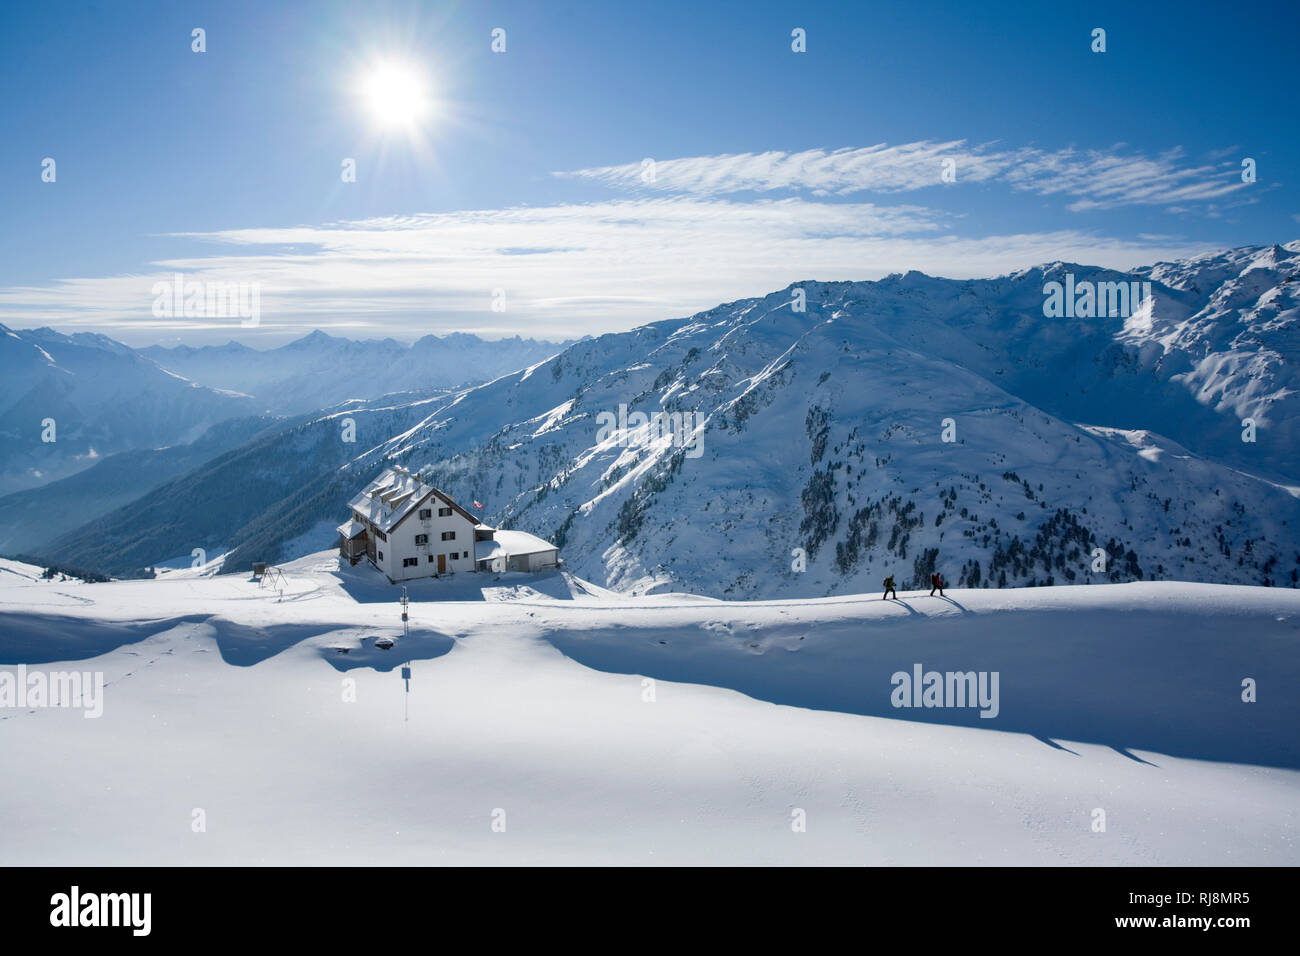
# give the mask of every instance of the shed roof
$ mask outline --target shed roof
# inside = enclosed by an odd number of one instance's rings
[[[513,530],[496,530],[493,540],[489,540],[476,542],[476,561],[497,557],[505,557],[559,550],[556,546],[540,538],[525,532]]]

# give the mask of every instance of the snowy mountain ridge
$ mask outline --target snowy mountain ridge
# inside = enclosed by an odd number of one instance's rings
[[[0,495],[38,486],[75,474],[114,452],[161,447],[195,440],[215,423],[252,413],[255,407],[250,400],[200,386],[164,370],[126,346],[99,334],[79,333],[67,336],[47,328],[20,332],[0,325],[0,432],[7,450],[0,462]]]
[[[486,521],[549,537],[574,572],[608,587],[636,593],[666,589],[745,598],[870,591],[890,572],[905,586],[938,570],[953,585],[1000,586],[1166,579],[1295,586],[1300,566],[1294,388],[1297,249],[1268,246],[1124,272],[1057,263],[990,280],[957,281],[909,273],[872,282],[796,284],[778,292],[571,345],[556,356],[446,397],[329,411],[281,438],[262,439],[256,455],[234,455],[165,489],[182,513],[168,515],[169,558],[200,546],[228,556],[227,570],[325,547],[349,496],[391,462],[418,468],[461,502],[484,501]],[[1126,316],[1063,320],[1044,318],[1044,285],[1069,274],[1081,283],[1150,281],[1153,301],[1138,324]],[[198,506],[218,486],[240,486],[248,469],[282,479],[281,496],[224,525]],[[143,503],[62,542],[61,559],[88,566],[85,538],[105,548],[157,521]],[[355,416],[361,437],[354,451],[336,443],[343,418]],[[689,423],[688,434],[655,427],[656,414]],[[318,466],[305,470],[299,457],[305,442]],[[1253,442],[1243,441],[1246,417],[1254,419]]]
[[[1295,355],[1297,250],[1270,246],[1122,273],[1060,263],[993,280],[962,282],[911,274],[865,283],[801,283],[769,295],[573,346],[544,365],[468,391],[354,464],[359,475],[391,458],[412,463],[455,494],[488,502],[496,520],[553,536],[576,572],[624,590],[669,588],[745,597],[869,590],[888,572],[919,584],[936,567],[952,582],[1005,585],[1158,578],[1296,584],[1297,446],[1291,439],[1300,412],[1287,356]],[[1088,282],[1150,280],[1155,304],[1141,329],[1123,316],[1068,322],[1043,319],[1043,285],[1067,271]],[[692,437],[703,457],[647,427],[626,428],[600,442],[599,421],[620,409],[673,413],[706,423]],[[1245,417],[1254,419],[1256,442],[1242,442]]]
[[[408,346],[393,339],[355,340],[333,336],[318,330],[278,348],[259,350],[237,342],[199,348],[155,346],[139,350],[142,355],[188,379],[254,396],[275,414],[295,414],[322,408],[350,399],[369,399],[395,392],[460,386],[489,380],[551,356],[569,344],[514,337],[488,341],[466,333],[424,336]]]

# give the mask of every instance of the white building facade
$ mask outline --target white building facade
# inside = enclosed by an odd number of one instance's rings
[[[537,571],[558,566],[558,552],[552,544],[523,532],[498,531],[482,523],[448,496],[423,480],[421,475],[398,466],[385,471],[349,502],[352,517],[339,527],[341,555],[355,564],[366,558],[393,582],[471,571]]]

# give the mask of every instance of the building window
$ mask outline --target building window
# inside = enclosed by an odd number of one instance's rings
[[[456,531],[444,531],[441,535],[441,540],[446,541],[451,540],[455,540],[456,535]]]
[[[427,556],[427,561],[428,563],[432,563],[436,560],[435,559],[434,555],[430,554],[428,555]]]
[[[385,533],[376,528],[375,530],[375,534],[378,539],[387,542],[387,537]]]
[[[403,567],[411,567],[418,566],[418,558],[413,557],[403,558]]]
[[[449,507],[443,507],[438,510],[439,517],[448,517],[452,515],[453,509]]]
[[[384,553],[381,551],[377,551],[377,554],[378,560],[383,561],[384,559]]]
[[[426,545],[428,542],[428,534],[417,534],[415,537],[415,545]]]
[[[421,520],[428,519],[432,517],[432,509],[420,509],[418,516]]]

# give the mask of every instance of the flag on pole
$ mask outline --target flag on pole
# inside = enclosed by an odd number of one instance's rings
[[[473,507],[477,509],[482,510],[484,506],[475,499],[472,503]]]

